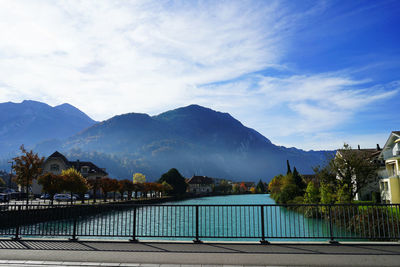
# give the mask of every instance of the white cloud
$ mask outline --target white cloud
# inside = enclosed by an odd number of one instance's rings
[[[33,99],[55,105],[67,102],[78,107],[97,120],[107,119],[113,115],[129,112],[145,112],[153,114],[190,103],[197,103],[230,113],[248,125],[280,143],[285,143],[279,136],[303,135],[317,138],[311,133],[324,132],[351,119],[357,111],[371,103],[395,95],[398,86],[391,90],[383,90],[382,86],[368,87],[367,81],[354,79],[341,73],[332,73],[273,77],[250,74],[268,68],[282,71],[287,69],[283,58],[288,48],[287,37],[299,27],[304,27],[304,19],[322,11],[326,7],[323,2],[293,13],[281,1],[227,1],[176,1],[0,1],[0,98],[0,102]]]
[[[284,47],[279,32],[288,23],[278,2],[271,2],[267,5],[261,3],[231,2],[227,3],[207,2],[179,2],[73,1],[58,2],[52,1],[2,1],[0,11],[0,33],[4,41],[0,44],[0,81],[9,85],[7,92],[13,89],[16,93],[10,100],[10,94],[1,94],[0,101],[12,100],[17,101],[28,98],[48,101],[52,104],[67,102],[76,105],[96,119],[106,119],[112,114],[132,111],[153,112],[189,102],[197,85],[229,79],[278,64]]]
[[[202,87],[197,93],[196,103],[205,104],[223,110],[228,111],[248,126],[256,129],[269,138],[276,144],[300,147],[306,149],[335,149],[342,146],[344,142],[359,144],[365,146],[373,146],[380,141],[388,133],[370,134],[372,133],[356,134],[352,131],[345,133],[339,131],[344,126],[354,123],[358,114],[369,109],[373,105],[379,101],[388,99],[395,96],[400,90],[400,83],[396,81],[388,84],[370,86],[368,80],[357,80],[341,73],[325,73],[312,75],[298,75],[283,77],[256,76],[252,75],[239,81],[233,81],[222,84],[214,84]]]

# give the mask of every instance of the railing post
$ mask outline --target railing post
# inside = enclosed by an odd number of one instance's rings
[[[260,242],[262,245],[266,245],[271,243],[270,242],[266,240],[265,239],[265,228],[264,211],[264,206],[262,205],[260,206],[261,216],[261,236],[262,234]]]
[[[12,240],[17,241],[21,239],[20,236],[20,224],[21,218],[18,216],[22,216],[21,210],[21,206],[19,204],[18,209],[18,213],[16,217],[17,218],[16,229],[15,235],[12,239]]]
[[[136,220],[137,212],[137,208],[135,205],[133,208],[133,223],[132,238],[128,241],[135,243],[139,242],[138,241],[136,237]]]
[[[199,207],[197,204],[195,207],[195,208],[196,225],[195,226],[195,239],[193,241],[194,243],[199,244],[203,242],[199,239]]]
[[[69,241],[78,241],[78,238],[76,236],[77,220],[77,216],[78,215],[74,214],[73,219],[73,229],[72,238],[69,239]]]
[[[338,244],[339,242],[334,239],[333,229],[332,214],[332,204],[330,204],[328,205],[329,219],[329,223],[330,235],[330,239],[329,243],[332,244]]]

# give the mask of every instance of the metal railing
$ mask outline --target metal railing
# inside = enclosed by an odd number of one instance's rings
[[[400,206],[396,204],[376,204],[372,205],[352,204],[322,205],[151,205],[110,204],[106,205],[53,206],[49,205],[3,205],[0,214],[0,236],[16,238],[29,236],[40,236],[44,237],[65,236],[75,240],[79,237],[127,238],[133,241],[143,238],[191,239],[195,242],[208,239],[217,240],[258,240],[264,244],[272,240],[329,240],[333,243],[337,240],[400,240]]]

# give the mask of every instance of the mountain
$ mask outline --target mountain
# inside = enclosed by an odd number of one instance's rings
[[[97,123],[78,109],[68,104],[63,104],[58,106],[52,107],[44,103],[28,100],[26,100],[21,103],[5,102],[7,103],[0,103],[0,156],[7,157],[13,156],[21,144],[29,147],[49,139],[65,139]]]
[[[120,178],[130,178],[134,172],[143,172],[152,180],[158,179],[164,172],[173,167],[177,168],[184,176],[188,177],[194,174],[237,180],[247,180],[270,179],[275,175],[286,171],[286,159],[302,173],[312,173],[312,167],[322,163],[326,157],[326,151],[305,151],[294,148],[287,148],[274,145],[265,137],[256,131],[247,127],[227,113],[218,112],[211,109],[195,105],[190,105],[153,116],[145,114],[132,113],[120,115],[94,125],[60,143],[45,143],[37,146],[37,150],[47,154],[55,150],[63,151],[70,159],[79,159],[92,160],[98,165],[106,168],[110,174]]]

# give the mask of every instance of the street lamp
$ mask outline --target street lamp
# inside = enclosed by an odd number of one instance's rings
[[[12,173],[14,161],[9,161],[7,162],[11,164],[10,174],[9,178],[9,182],[8,187],[11,188],[11,185]]]

